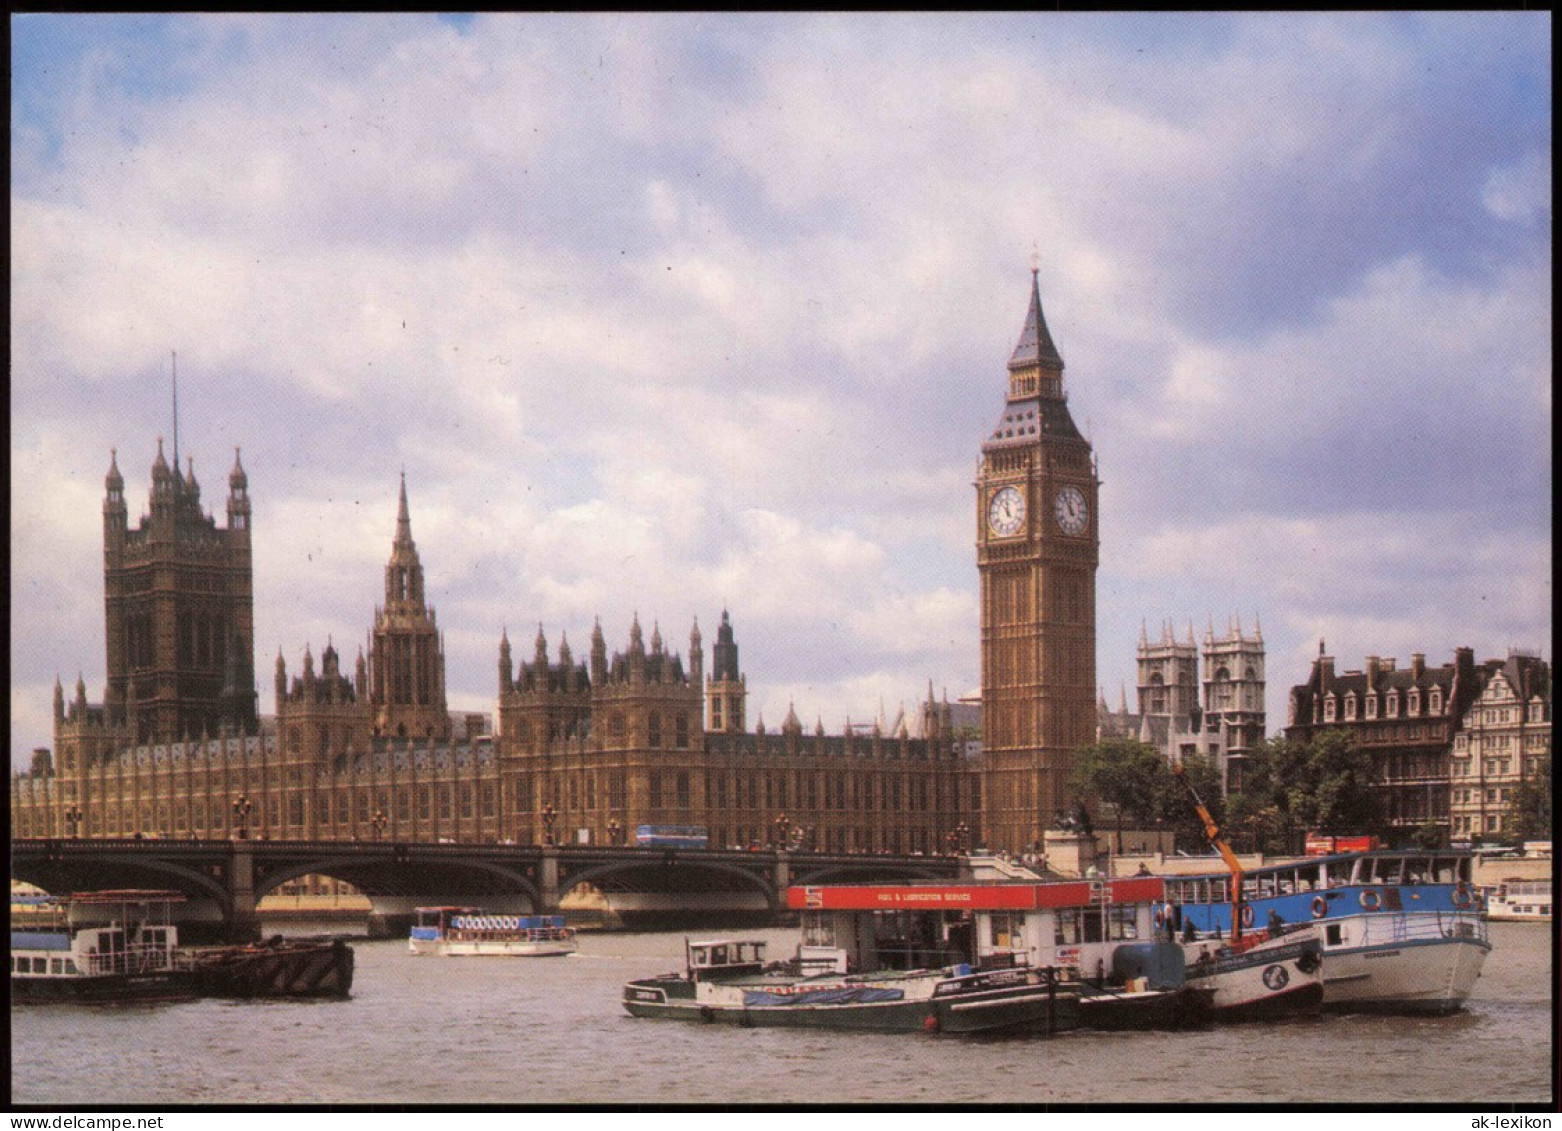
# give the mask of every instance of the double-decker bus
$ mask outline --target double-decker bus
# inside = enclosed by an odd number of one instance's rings
[[[709,843],[708,829],[704,826],[658,825],[643,824],[636,827],[635,840],[636,846],[647,847],[698,848],[707,848]]]

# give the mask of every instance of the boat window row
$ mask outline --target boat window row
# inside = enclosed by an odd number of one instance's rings
[[[76,975],[78,971],[73,960],[68,957],[23,956],[13,955],[11,970],[13,974],[28,975]]]
[[[1449,884],[1468,879],[1469,860],[1457,856],[1364,855],[1337,858],[1284,868],[1274,868],[1244,875],[1242,882],[1242,897],[1247,900],[1265,899],[1351,885],[1384,885]],[[1167,878],[1165,888],[1167,901],[1182,904],[1218,904],[1231,902],[1228,880],[1205,877],[1185,879]]]

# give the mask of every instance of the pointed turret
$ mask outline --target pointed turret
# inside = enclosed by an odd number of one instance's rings
[[[499,686],[501,694],[510,691],[513,686],[513,665],[511,647],[507,633],[507,628],[503,628],[499,651]]]

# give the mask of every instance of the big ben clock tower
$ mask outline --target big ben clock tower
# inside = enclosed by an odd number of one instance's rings
[[[1008,394],[996,427],[983,445],[976,488],[978,565],[981,588],[983,779],[984,832],[989,846],[1018,852],[1041,841],[1044,830],[1073,805],[1068,785],[1075,750],[1093,741],[1095,702],[1095,576],[1099,558],[1097,474],[1091,448],[1071,419],[1063,388],[1064,364],[1047,329],[1041,305],[1035,268],[1024,331],[1008,364]]]

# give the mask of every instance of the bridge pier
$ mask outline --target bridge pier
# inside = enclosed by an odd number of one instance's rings
[[[228,875],[232,910],[224,932],[230,943],[243,943],[259,941],[262,935],[254,887],[254,862],[252,841],[234,839],[230,844]]]
[[[559,873],[559,848],[553,844],[543,847],[538,872],[539,889],[542,905],[538,910],[543,914],[557,914],[560,910]]]
[[[790,871],[788,854],[783,850],[777,850],[773,873],[774,907],[778,910],[785,908],[787,890],[790,885]]]

